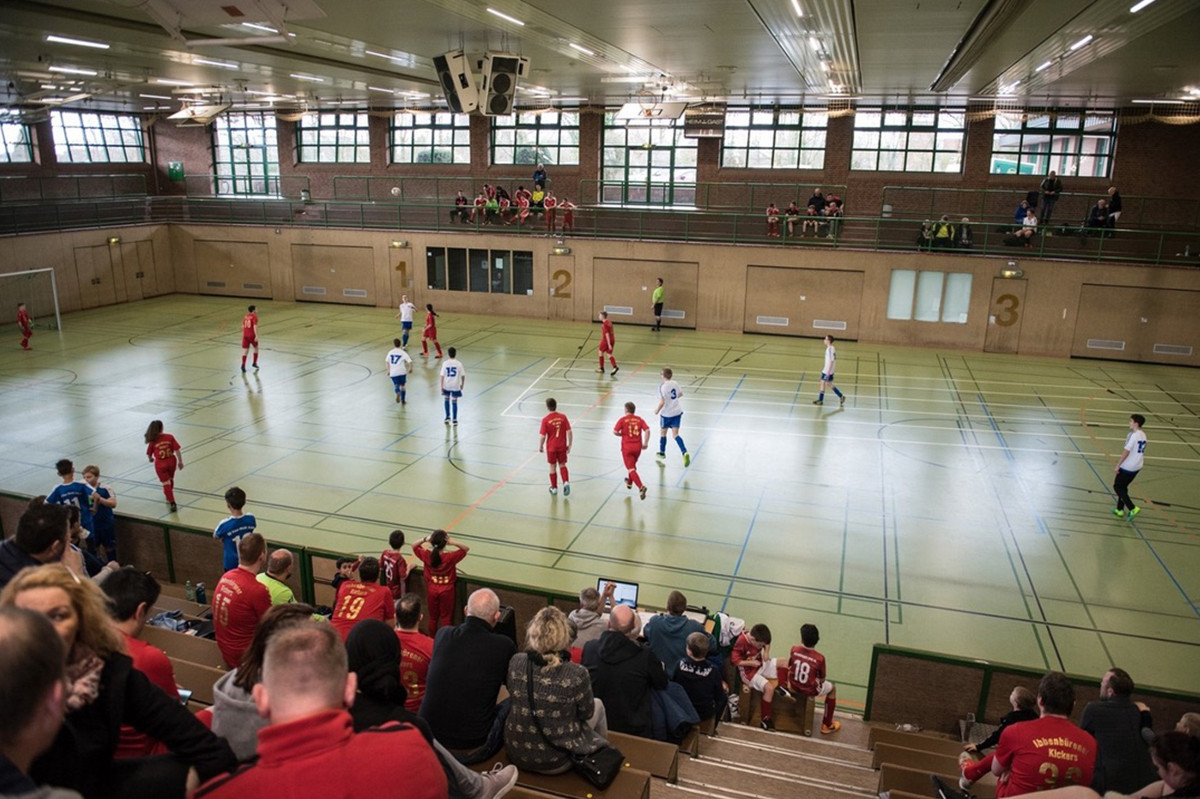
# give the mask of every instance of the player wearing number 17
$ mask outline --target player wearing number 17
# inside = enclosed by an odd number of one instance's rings
[[[344,642],[355,624],[367,619],[377,619],[391,624],[395,618],[395,609],[391,589],[379,584],[380,564],[378,558],[368,557],[361,560],[358,571],[358,578],[345,581],[338,589],[331,621]]]
[[[557,482],[556,465],[562,477],[564,496],[570,496],[570,489],[567,459],[572,443],[573,436],[569,420],[564,414],[557,412],[557,404],[555,398],[547,398],[545,405],[549,412],[541,421],[539,451],[546,453],[549,466],[550,493],[554,496],[557,492]]]
[[[636,405],[628,401],[625,406],[626,415],[619,419],[613,430],[614,435],[620,438],[623,461],[628,474],[625,483],[627,490],[634,485],[638,486],[640,498],[644,500],[648,492],[637,471],[637,461],[643,451],[648,448],[650,428],[644,419],[636,415]]]
[[[396,404],[406,404],[406,384],[407,376],[411,370],[413,365],[412,359],[402,347],[401,339],[393,339],[394,348],[388,352],[386,360],[389,375],[394,387]]]
[[[1147,443],[1147,438],[1142,428],[1145,423],[1145,417],[1139,414],[1133,414],[1130,418],[1128,435],[1121,458],[1116,467],[1113,488],[1117,496],[1117,505],[1113,512],[1116,517],[1124,517],[1127,509],[1130,520],[1140,512],[1141,508],[1134,504],[1128,493],[1129,486],[1137,476],[1144,464],[1144,453]]]

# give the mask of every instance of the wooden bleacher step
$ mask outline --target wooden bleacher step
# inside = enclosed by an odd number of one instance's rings
[[[892,791],[899,791],[926,796],[932,796],[931,771],[906,767],[885,762],[880,768],[877,792]],[[995,799],[995,783],[982,781],[972,786],[971,794],[982,799]],[[954,772],[936,773],[948,786],[956,787],[960,775],[956,768]]]
[[[624,754],[628,763],[633,767],[648,772],[651,776],[663,779],[672,784],[677,782],[678,773],[679,747],[674,744],[611,731],[607,734],[609,742]]]
[[[959,769],[957,755],[953,756],[941,753],[907,748],[885,743],[878,743],[875,748],[872,766],[877,769],[885,762],[917,769],[926,770],[932,773],[953,773]]]
[[[225,670],[224,660],[215,641],[153,626],[146,626],[140,637],[145,642],[161,649],[172,659],[178,659]]]
[[[567,799],[649,799],[651,776],[649,772],[631,767],[627,752],[622,751],[626,756],[626,765],[606,790],[600,791],[572,771],[557,775],[543,775],[521,770],[517,782],[519,787],[542,794],[546,794]],[[482,763],[471,766],[478,771],[488,771],[496,762],[507,766],[510,762],[503,747],[497,754]]]
[[[199,703],[210,705],[214,704],[214,694],[213,689],[215,682],[227,673],[219,669],[194,663],[188,661],[171,658],[177,684],[181,687],[192,691],[192,700]]]
[[[887,727],[872,727],[868,735],[868,748],[873,750],[878,743],[886,743],[911,749],[915,749],[957,756],[962,750],[963,743],[939,735],[920,732],[906,732]]]

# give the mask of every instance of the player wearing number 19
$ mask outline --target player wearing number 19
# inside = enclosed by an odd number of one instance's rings
[[[391,589],[379,584],[380,564],[378,558],[368,557],[359,562],[358,579],[351,579],[344,582],[338,590],[331,621],[344,642],[356,623],[368,619],[376,619],[389,623],[395,620],[395,609]]]
[[[413,365],[412,359],[402,347],[401,339],[393,339],[394,348],[388,352],[386,360],[388,372],[394,387],[395,397],[395,402],[402,405],[406,404],[406,384],[407,376],[411,370]]]
[[[569,475],[567,465],[567,459],[572,443],[573,436],[569,420],[564,414],[557,412],[557,404],[555,398],[547,398],[546,405],[549,413],[541,420],[539,452],[545,452],[549,466],[550,494],[556,495],[558,475],[556,471],[556,465],[562,476],[564,497],[570,495]]]
[[[1142,428],[1145,423],[1145,417],[1139,414],[1133,414],[1130,418],[1128,434],[1122,455],[1115,469],[1115,477],[1113,488],[1117,496],[1117,505],[1113,512],[1116,517],[1125,517],[1127,510],[1130,520],[1140,512],[1141,508],[1134,504],[1128,493],[1129,486],[1137,476],[1144,464],[1144,453],[1147,443],[1147,438]]]

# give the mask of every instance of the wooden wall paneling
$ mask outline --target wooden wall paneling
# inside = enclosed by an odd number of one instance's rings
[[[743,329],[748,332],[818,337],[830,334],[838,338],[858,339],[859,335],[859,320],[864,279],[863,272],[819,269],[799,269],[750,265],[746,273],[746,299]]]
[[[697,299],[699,292],[699,262],[602,258],[594,258],[593,263],[592,307],[590,316],[594,317],[607,307],[614,322],[653,325],[654,319],[651,298],[656,285],[656,278],[662,277],[664,281],[664,306],[663,327],[695,329],[697,325]]]
[[[575,319],[575,302],[579,287],[575,266],[575,258],[571,256],[552,256],[547,259],[548,269],[549,298],[548,319],[558,321],[571,321]]]
[[[110,244],[88,246],[78,246],[74,248],[76,273],[80,290],[80,308],[88,309],[117,303]]]
[[[1200,298],[1200,292],[1195,291],[1126,286],[1084,284],[1080,296],[1076,332],[1071,354],[1075,356],[1170,364],[1200,365],[1200,334],[1195,323],[1195,307]]]
[[[374,251],[371,247],[351,246],[336,246],[293,243],[290,250],[292,270],[294,278],[294,298],[299,301],[310,301],[342,304],[375,305]]]
[[[219,295],[264,298],[269,300],[272,296],[270,274],[269,249],[267,243],[196,239],[193,244],[198,293]]]

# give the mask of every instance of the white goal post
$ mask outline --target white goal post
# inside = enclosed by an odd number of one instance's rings
[[[61,330],[61,317],[55,277],[53,267],[15,272],[0,273],[0,297],[4,297],[4,307],[0,308],[0,312],[6,315],[8,320],[15,320],[17,303],[24,303],[36,326],[42,326],[55,330]],[[54,321],[46,321],[50,316]]]

